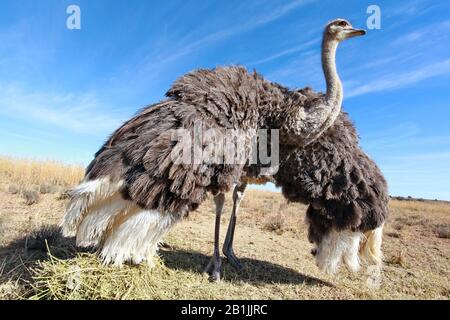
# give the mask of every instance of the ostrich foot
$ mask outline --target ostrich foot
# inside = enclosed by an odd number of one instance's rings
[[[224,247],[223,252],[229,262],[235,269],[239,271],[243,269],[243,265],[236,256],[232,248],[225,248]]]
[[[208,263],[208,264],[204,270],[205,273],[209,274],[209,280],[212,282],[218,282],[220,281],[221,267],[221,259],[214,256],[213,255]]]

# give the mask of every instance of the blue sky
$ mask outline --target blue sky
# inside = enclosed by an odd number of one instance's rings
[[[0,154],[87,164],[108,135],[141,107],[159,101],[176,77],[196,68],[240,63],[250,69],[255,68],[268,79],[294,88],[309,85],[316,90],[324,90],[325,86],[320,64],[320,40],[323,27],[329,20],[338,17],[348,18],[355,26],[366,27],[366,9],[372,3],[381,7],[381,30],[369,30],[368,36],[344,42],[339,49],[337,61],[345,92],[344,107],[357,126],[363,147],[378,163],[388,179],[391,194],[431,198],[450,199],[450,1],[344,1],[257,1],[201,1],[195,0],[143,1],[111,1],[1,0],[0,5]],[[76,3],[81,9],[81,30],[66,29],[66,7]]]

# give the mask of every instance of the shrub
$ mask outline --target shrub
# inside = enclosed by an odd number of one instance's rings
[[[42,194],[53,194],[57,192],[59,187],[54,184],[46,183],[42,183],[39,188],[39,192]]]
[[[18,194],[20,190],[15,184],[11,184],[10,186],[9,184],[8,191],[9,193],[14,194]]]
[[[25,199],[25,203],[28,205],[32,205],[38,203],[39,201],[39,194],[37,191],[33,190],[25,190],[22,194],[23,198]]]
[[[389,263],[401,266],[401,267],[405,267],[406,263],[406,261],[405,252],[402,250],[400,250],[387,261]]]
[[[269,217],[268,220],[265,225],[265,229],[272,231],[278,234],[282,234],[284,231],[284,227],[285,221],[284,217],[280,214],[277,214],[279,215]]]
[[[439,238],[450,239],[450,225],[448,224],[441,224],[436,227],[436,231],[437,235]]]

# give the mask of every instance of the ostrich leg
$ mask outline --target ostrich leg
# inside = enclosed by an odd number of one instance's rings
[[[225,195],[222,193],[218,193],[214,198],[216,209],[215,231],[214,234],[214,253],[204,271],[208,273],[211,269],[210,280],[215,281],[220,281],[221,260],[219,246],[220,221],[224,205],[225,199]]]
[[[243,267],[235,255],[233,249],[233,244],[237,213],[241,200],[243,199],[244,193],[247,186],[245,182],[240,185],[235,187],[233,191],[233,207],[231,216],[226,236],[223,247],[223,252],[233,267],[239,270]]]

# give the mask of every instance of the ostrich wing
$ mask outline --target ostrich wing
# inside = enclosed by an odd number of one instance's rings
[[[193,150],[184,144],[191,143],[190,139],[176,140],[179,136],[179,130],[183,129],[184,134],[192,137],[195,124],[199,122],[204,126],[203,130],[208,129],[214,129],[222,133],[226,130],[213,119],[201,115],[195,106],[175,100],[170,99],[153,106],[147,108],[126,123],[114,133],[97,154],[94,160],[87,169],[87,178],[91,180],[106,176],[115,181],[125,181],[122,193],[125,198],[131,200],[144,209],[155,209],[162,212],[183,214],[187,211],[194,210],[204,199],[207,192],[228,191],[240,178],[245,162],[227,164],[211,162],[209,157],[202,157],[198,158],[188,157],[189,161],[180,161],[180,151]],[[246,160],[250,150],[252,136],[250,131],[245,131],[244,141],[236,151],[242,154],[242,159]],[[215,141],[203,139],[201,147],[206,150]],[[212,147],[223,147],[220,143]]]
[[[284,161],[275,177],[277,185],[281,187],[284,196],[291,201],[308,203],[313,204],[309,210],[311,218],[318,225],[328,223],[334,223],[340,229],[350,228],[359,229],[365,231],[376,228],[384,221],[387,211],[385,207],[388,197],[386,182],[377,166],[365,153],[359,145],[358,137],[355,128],[348,118],[346,113],[342,112],[333,126],[314,142],[304,148],[296,150]],[[280,158],[284,160],[285,156],[282,149]]]

